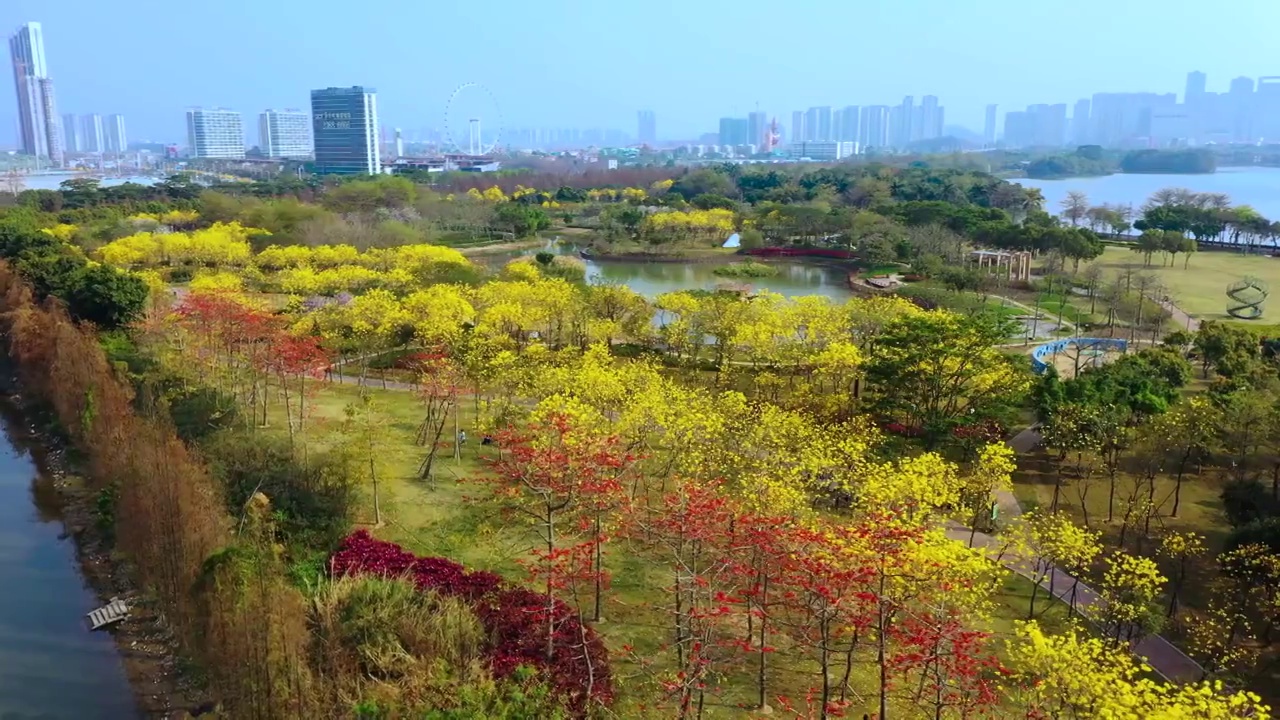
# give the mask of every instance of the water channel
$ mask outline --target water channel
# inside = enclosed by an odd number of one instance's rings
[[[81,575],[73,541],[65,536],[56,494],[48,479],[41,477],[32,456],[11,436],[9,417],[0,416],[0,547],[0,720],[116,720],[139,717],[113,637],[104,632],[92,633],[87,630],[84,616],[100,603]]]

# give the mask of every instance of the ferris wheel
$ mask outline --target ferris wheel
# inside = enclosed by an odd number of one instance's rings
[[[503,126],[501,110],[494,95],[481,83],[469,82],[457,87],[451,94],[447,103],[444,117],[445,143],[456,152],[472,156],[490,155],[500,143]]]

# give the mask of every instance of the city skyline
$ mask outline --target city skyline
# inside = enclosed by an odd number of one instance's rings
[[[551,10],[558,22],[545,24],[548,8],[502,3],[485,35],[492,59],[468,58],[468,33],[441,32],[437,57],[430,72],[408,59],[418,56],[411,40],[386,31],[388,18],[404,25],[426,22],[446,28],[465,28],[469,14],[456,7],[429,8],[401,2],[365,17],[305,11],[299,2],[283,2],[268,6],[241,0],[192,8],[185,20],[201,30],[183,41],[188,57],[218,57],[218,62],[150,63],[131,70],[119,55],[103,49],[102,37],[129,37],[138,17],[162,17],[169,7],[159,0],[127,0],[107,6],[77,2],[53,4],[16,0],[0,11],[7,30],[29,20],[41,20],[60,95],[79,108],[109,108],[129,116],[134,137],[161,140],[182,138],[181,108],[195,105],[232,107],[255,113],[265,108],[306,106],[308,88],[357,83],[379,86],[385,123],[411,132],[440,126],[450,89],[467,80],[486,84],[501,102],[506,128],[622,128],[635,135],[637,110],[653,110],[661,139],[691,139],[714,127],[721,116],[745,116],[759,107],[785,126],[791,110],[816,106],[892,105],[905,95],[937,95],[946,106],[948,122],[980,130],[986,104],[1018,109],[1039,102],[1067,102],[1099,92],[1178,91],[1189,69],[1205,71],[1214,90],[1235,75],[1264,76],[1274,71],[1213,43],[1168,43],[1158,38],[1231,32],[1234,47],[1266,46],[1266,29],[1280,21],[1280,8],[1263,5],[1193,19],[1160,12],[1154,0],[1138,0],[1123,5],[1087,0],[1072,12],[1104,15],[1112,26],[1140,28],[1121,43],[1100,40],[1072,51],[1020,58],[999,41],[1054,24],[1056,10],[994,0],[979,15],[953,4],[916,0],[856,7],[817,1],[802,10],[825,18],[801,38],[777,36],[768,50],[740,38],[771,36],[763,3],[750,0],[728,16],[705,6],[657,2],[647,13],[682,17],[667,33],[676,45],[696,39],[684,60],[655,58],[641,34],[621,31],[617,11],[566,1]],[[872,73],[864,62],[855,73],[836,60],[844,29],[857,26],[861,58],[886,58]],[[335,53],[323,37],[379,37],[379,42]],[[590,63],[588,37],[606,37],[611,62]],[[0,128],[14,128],[16,113],[11,100],[0,106]],[[545,47],[568,48],[576,71],[565,75],[562,54],[540,52]],[[674,81],[689,66],[701,69],[698,80]],[[647,68],[618,83],[618,67]],[[912,53],[902,53],[903,28],[910,28]],[[556,78],[549,86],[525,81],[530,76]],[[238,37],[237,52],[227,52],[226,37]],[[525,29],[537,25],[540,33],[531,39]],[[513,63],[521,63],[521,73],[508,72]]]

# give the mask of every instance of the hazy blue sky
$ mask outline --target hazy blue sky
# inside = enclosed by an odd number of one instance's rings
[[[243,111],[250,142],[256,141],[256,114],[266,107],[307,107],[309,88],[363,83],[378,88],[382,123],[408,129],[440,126],[448,93],[461,82],[476,81],[489,86],[501,105],[505,126],[606,126],[636,132],[635,110],[653,108],[664,139],[716,130],[717,118],[762,108],[788,126],[791,110],[816,105],[895,104],[905,95],[936,94],[947,109],[947,121],[980,129],[984,104],[997,101],[1003,110],[1038,102],[1070,102],[1098,91],[1182,91],[1186,73],[1196,68],[1209,74],[1209,90],[1225,90],[1230,77],[1280,74],[1274,37],[1280,29],[1280,0],[789,0],[518,0],[483,0],[473,3],[411,0],[0,0],[0,27],[7,35],[25,20],[42,21],[60,112],[124,112],[131,139],[182,140],[186,105],[223,106]],[[0,80],[0,145],[12,145],[16,137],[13,83]]]

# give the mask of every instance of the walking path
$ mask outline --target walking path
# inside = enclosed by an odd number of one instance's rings
[[[1155,671],[1167,680],[1179,682],[1195,682],[1205,677],[1205,671],[1199,664],[1162,636],[1148,634],[1131,647],[1134,653],[1145,660]],[[1074,595],[1074,607],[1082,616],[1098,627],[1107,602],[1093,589],[1069,574],[1054,568],[1042,580],[1039,585],[1060,600],[1071,604]],[[1021,431],[1008,442],[1017,454],[1027,454],[1040,445],[1042,440],[1037,423]],[[1033,559],[1006,555],[998,560],[1008,569],[1034,581],[1035,576]],[[1022,514],[1021,506],[1011,491],[1004,490],[996,492],[996,501],[1002,516],[1014,518]],[[973,533],[973,547],[983,549],[988,555],[998,556],[1004,546],[999,539],[984,533]],[[946,529],[947,537],[968,544],[972,530],[957,523],[949,523]]]
[[[1192,317],[1187,313],[1174,305],[1172,301],[1166,299],[1158,302],[1159,305],[1170,313],[1172,319],[1178,324],[1180,328],[1184,328],[1189,332],[1195,332],[1199,330],[1201,323],[1199,319]]]

